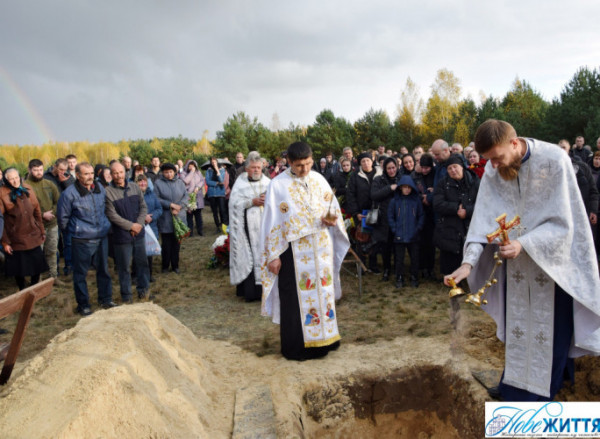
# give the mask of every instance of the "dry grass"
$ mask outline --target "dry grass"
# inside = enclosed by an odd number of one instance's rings
[[[183,242],[180,262],[181,274],[160,274],[160,257],[154,257],[154,275],[156,282],[151,285],[154,301],[184,323],[199,337],[228,341],[260,356],[277,353],[279,349],[279,327],[260,315],[260,302],[247,303],[235,295],[235,288],[229,284],[228,269],[206,269],[211,253],[210,246],[217,235],[208,215],[205,213],[205,236],[188,238]],[[448,314],[447,289],[440,283],[422,281],[420,288],[395,289],[393,282],[382,282],[380,275],[363,275],[363,294],[359,297],[355,265],[344,264],[347,269],[342,271],[342,283],[344,295],[337,307],[340,329],[344,343],[372,343],[382,339],[392,339],[398,336],[409,335],[424,337],[449,334],[453,331]],[[56,287],[50,296],[36,304],[34,311],[20,355],[21,360],[29,358],[44,348],[50,339],[60,332],[75,325],[80,317],[75,312],[76,305],[70,278],[61,277],[66,285]],[[1,278],[0,290],[6,295],[16,291],[13,279]],[[95,275],[92,271],[87,277],[93,305],[96,297]],[[15,327],[17,315],[1,321],[0,326],[11,330]],[[117,276],[113,268],[113,296],[118,303],[120,295]],[[0,342],[11,340],[9,335],[0,335]]]

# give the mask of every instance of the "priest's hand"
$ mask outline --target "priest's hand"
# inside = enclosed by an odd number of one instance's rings
[[[281,267],[281,262],[280,258],[278,258],[268,263],[267,267],[270,272],[276,275],[278,275],[279,272]]]
[[[321,218],[322,224],[326,226],[331,227],[335,226],[337,221],[337,217],[332,217],[328,218],[327,216]]]
[[[472,268],[471,264],[467,263],[463,263],[459,268],[449,275],[444,276],[444,284],[449,287],[451,286],[449,282],[449,278],[453,278],[456,284],[457,284],[464,279],[468,277],[470,273]]]
[[[260,197],[256,197],[252,199],[252,202],[254,206],[264,206],[265,196],[264,194],[261,194]]]
[[[522,248],[521,244],[518,240],[514,240],[505,245],[500,245],[499,249],[500,251],[499,253],[502,258],[509,259],[514,259],[518,257]]]

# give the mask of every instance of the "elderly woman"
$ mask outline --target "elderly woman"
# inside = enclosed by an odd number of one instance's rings
[[[433,209],[437,216],[434,238],[434,242],[440,250],[440,270],[442,274],[450,274],[461,265],[463,254],[463,246],[473,212],[480,181],[472,171],[464,168],[463,160],[460,155],[451,155],[447,162],[448,175],[440,180],[434,190],[433,199]]]
[[[204,207],[204,197],[205,179],[198,167],[197,162],[193,160],[188,160],[184,167],[184,171],[182,174],[182,179],[186,186],[186,190],[190,198],[193,193],[196,200],[194,206],[191,206],[189,201],[186,210],[186,214],[187,224],[190,229],[190,236],[193,236],[193,224],[195,218],[196,224],[196,228],[198,236],[203,236],[203,231],[202,210]]]
[[[179,262],[180,244],[175,235],[173,220],[173,215],[180,216],[184,213],[188,198],[185,185],[176,174],[177,170],[174,164],[166,163],[159,167],[162,173],[155,183],[155,193],[162,207],[162,213],[158,221],[158,231],[160,232],[162,240],[162,272],[167,273],[170,265],[173,272],[179,274]]]
[[[228,183],[228,175],[224,167],[220,166],[216,158],[212,157],[210,160],[210,166],[206,172],[206,183],[208,187],[207,195],[213,215],[213,217],[218,233],[221,229],[222,224],[228,225],[229,222],[226,207],[226,195]]]
[[[4,171],[3,185],[0,189],[0,210],[4,216],[5,226],[1,241],[6,254],[5,269],[6,276],[14,276],[20,290],[25,288],[25,277],[30,276],[32,285],[39,282],[40,274],[49,269],[41,247],[45,239],[45,233],[40,206],[34,191],[27,185],[22,183],[17,169],[9,168]]]
[[[136,182],[137,182],[137,177],[140,175],[147,175],[143,166],[138,164],[139,165],[133,166],[131,181]],[[151,179],[147,180],[147,184],[148,188],[154,191],[154,185]]]
[[[162,214],[163,210],[162,205],[150,187],[150,180],[143,174],[141,174],[136,176],[136,182],[144,195],[144,200],[147,207],[147,214],[145,220],[145,224],[150,226],[157,240],[159,236],[158,225],[158,221]],[[150,279],[150,283],[155,281],[152,275],[152,256],[148,256],[148,263]]]

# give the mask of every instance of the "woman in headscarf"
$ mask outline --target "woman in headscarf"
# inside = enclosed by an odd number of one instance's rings
[[[382,279],[384,282],[389,280],[391,265],[391,257],[393,248],[393,235],[391,235],[388,220],[388,207],[390,202],[393,198],[398,184],[399,173],[397,160],[393,157],[389,157],[384,160],[382,168],[383,174],[374,178],[371,188],[371,198],[379,207],[379,218],[377,224],[373,227],[372,240],[377,244],[379,253],[381,252],[384,269]]]
[[[160,202],[163,209],[162,214],[158,221],[158,229],[161,235],[162,241],[162,272],[167,273],[170,265],[173,272],[179,274],[179,262],[180,244],[175,235],[173,220],[173,215],[180,216],[184,212],[188,197],[184,184],[177,175],[177,170],[174,164],[166,163],[159,167],[162,173],[155,183],[155,193]]]
[[[4,217],[5,224],[2,239],[2,244],[6,254],[5,269],[6,276],[14,276],[20,290],[25,289],[25,276],[31,276],[31,285],[39,283],[40,275],[49,269],[41,247],[45,239],[45,233],[40,206],[34,191],[27,185],[22,183],[17,169],[9,168],[5,170],[3,180],[4,184],[0,189],[0,209]]]
[[[203,236],[203,229],[202,210],[204,207],[204,197],[205,179],[198,167],[197,162],[193,160],[188,160],[185,165],[182,175],[183,182],[185,183],[187,193],[191,200],[192,194],[195,194],[195,203],[188,202],[186,216],[188,226],[190,230],[190,236],[193,236],[193,224],[195,218],[196,224],[196,228],[198,236]]]
[[[147,207],[147,214],[145,220],[145,224],[150,226],[157,240],[159,236],[158,225],[158,221],[162,214],[163,210],[160,202],[150,187],[150,181],[143,173],[136,176],[136,182],[144,195],[144,200]],[[148,256],[148,263],[150,279],[150,283],[156,281],[152,275],[152,256]]]
[[[433,209],[437,216],[434,238],[434,242],[440,250],[440,272],[445,275],[451,273],[461,265],[463,254],[463,246],[473,212],[480,180],[472,171],[465,169],[462,156],[453,153],[447,161],[447,167],[448,175],[440,180],[434,190],[433,199]]]

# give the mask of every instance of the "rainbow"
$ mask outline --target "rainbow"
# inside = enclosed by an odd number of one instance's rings
[[[54,138],[44,119],[35,107],[28,96],[16,82],[11,77],[7,71],[0,65],[0,83],[14,98],[19,107],[21,108],[40,139],[40,143],[51,142]]]

